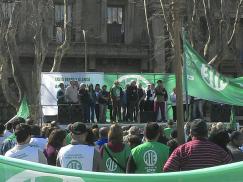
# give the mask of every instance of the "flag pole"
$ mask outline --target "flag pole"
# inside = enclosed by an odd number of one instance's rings
[[[181,1],[179,0],[173,0],[173,4],[172,8],[173,16],[174,36],[175,46],[175,54],[176,74],[176,100],[177,120],[177,124],[178,140],[179,144],[183,144],[185,142],[184,127],[184,117],[183,100],[183,96],[182,75],[182,66],[181,51],[181,47],[180,32],[181,28],[180,9]]]

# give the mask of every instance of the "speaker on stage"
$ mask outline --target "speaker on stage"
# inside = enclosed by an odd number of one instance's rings
[[[230,106],[226,105],[214,104],[212,104],[212,107],[210,115],[212,123],[213,122],[229,122],[230,120],[231,109]]]

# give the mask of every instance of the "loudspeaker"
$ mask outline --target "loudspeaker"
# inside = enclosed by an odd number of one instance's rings
[[[230,120],[231,109],[230,106],[226,105],[214,104],[213,103],[210,115],[212,123],[213,122],[229,122]]]
[[[143,111],[145,112],[141,112],[140,115],[140,123],[157,122],[156,121],[156,117],[154,112],[152,111]]]

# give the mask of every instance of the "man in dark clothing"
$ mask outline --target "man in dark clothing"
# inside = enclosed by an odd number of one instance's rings
[[[158,80],[157,82],[158,86],[155,89],[155,97],[154,106],[154,110],[156,117],[157,120],[159,110],[160,108],[161,114],[161,120],[164,121],[166,120],[165,115],[165,110],[166,102],[168,99],[168,95],[166,89],[164,88],[162,80]]]
[[[227,146],[227,147],[230,151],[232,153],[233,161],[234,162],[238,162],[243,161],[243,153],[240,149],[240,148],[243,144],[243,134],[240,132],[236,131],[232,133],[230,137],[230,142]]]
[[[85,84],[81,84],[80,87],[79,93],[79,97],[80,103],[82,107],[82,114],[83,112],[82,116],[84,117],[82,117],[84,122],[87,123],[91,122],[90,121],[90,111],[89,107],[90,103],[91,99],[90,101],[90,96],[87,89],[86,90],[86,86]]]
[[[109,92],[106,91],[107,87],[108,86],[104,85],[102,86],[102,90],[99,95],[99,112],[100,110],[99,116],[99,120],[101,123],[105,123],[106,121],[106,114],[108,106],[109,96],[110,98]]]
[[[129,87],[128,86],[126,93],[127,91],[127,97],[128,113],[128,119],[131,121],[135,120],[136,121],[137,121],[137,117],[136,106],[138,102],[138,89],[136,85],[136,81],[132,81]]]
[[[122,89],[119,84],[119,81],[115,81],[114,86],[111,88],[110,92],[112,105],[112,111],[113,109],[112,116],[114,118],[110,118],[115,122],[117,121],[117,117],[119,122],[121,121],[121,105],[122,93],[123,95]]]

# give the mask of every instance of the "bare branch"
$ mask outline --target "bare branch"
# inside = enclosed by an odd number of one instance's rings
[[[66,0],[64,0],[64,27],[65,39],[62,45],[57,48],[55,54],[53,68],[52,66],[51,72],[58,72],[60,70],[61,62],[63,57],[67,52],[69,50],[71,39],[71,22],[69,22],[68,17],[68,1]]]
[[[19,60],[19,54],[18,49],[19,51],[16,41],[16,35],[17,29],[19,22],[20,18],[21,6],[21,2],[17,1],[16,0],[10,21],[7,31],[6,36],[6,40],[10,57],[13,75],[15,81],[19,91],[19,101],[20,103],[27,89],[23,76]]]
[[[230,38],[227,43],[229,46],[231,44],[236,32],[236,28],[239,21],[240,16],[239,18],[240,12],[240,7],[242,6],[243,0],[239,0],[239,1],[236,12],[235,17],[234,25],[233,28]]]

